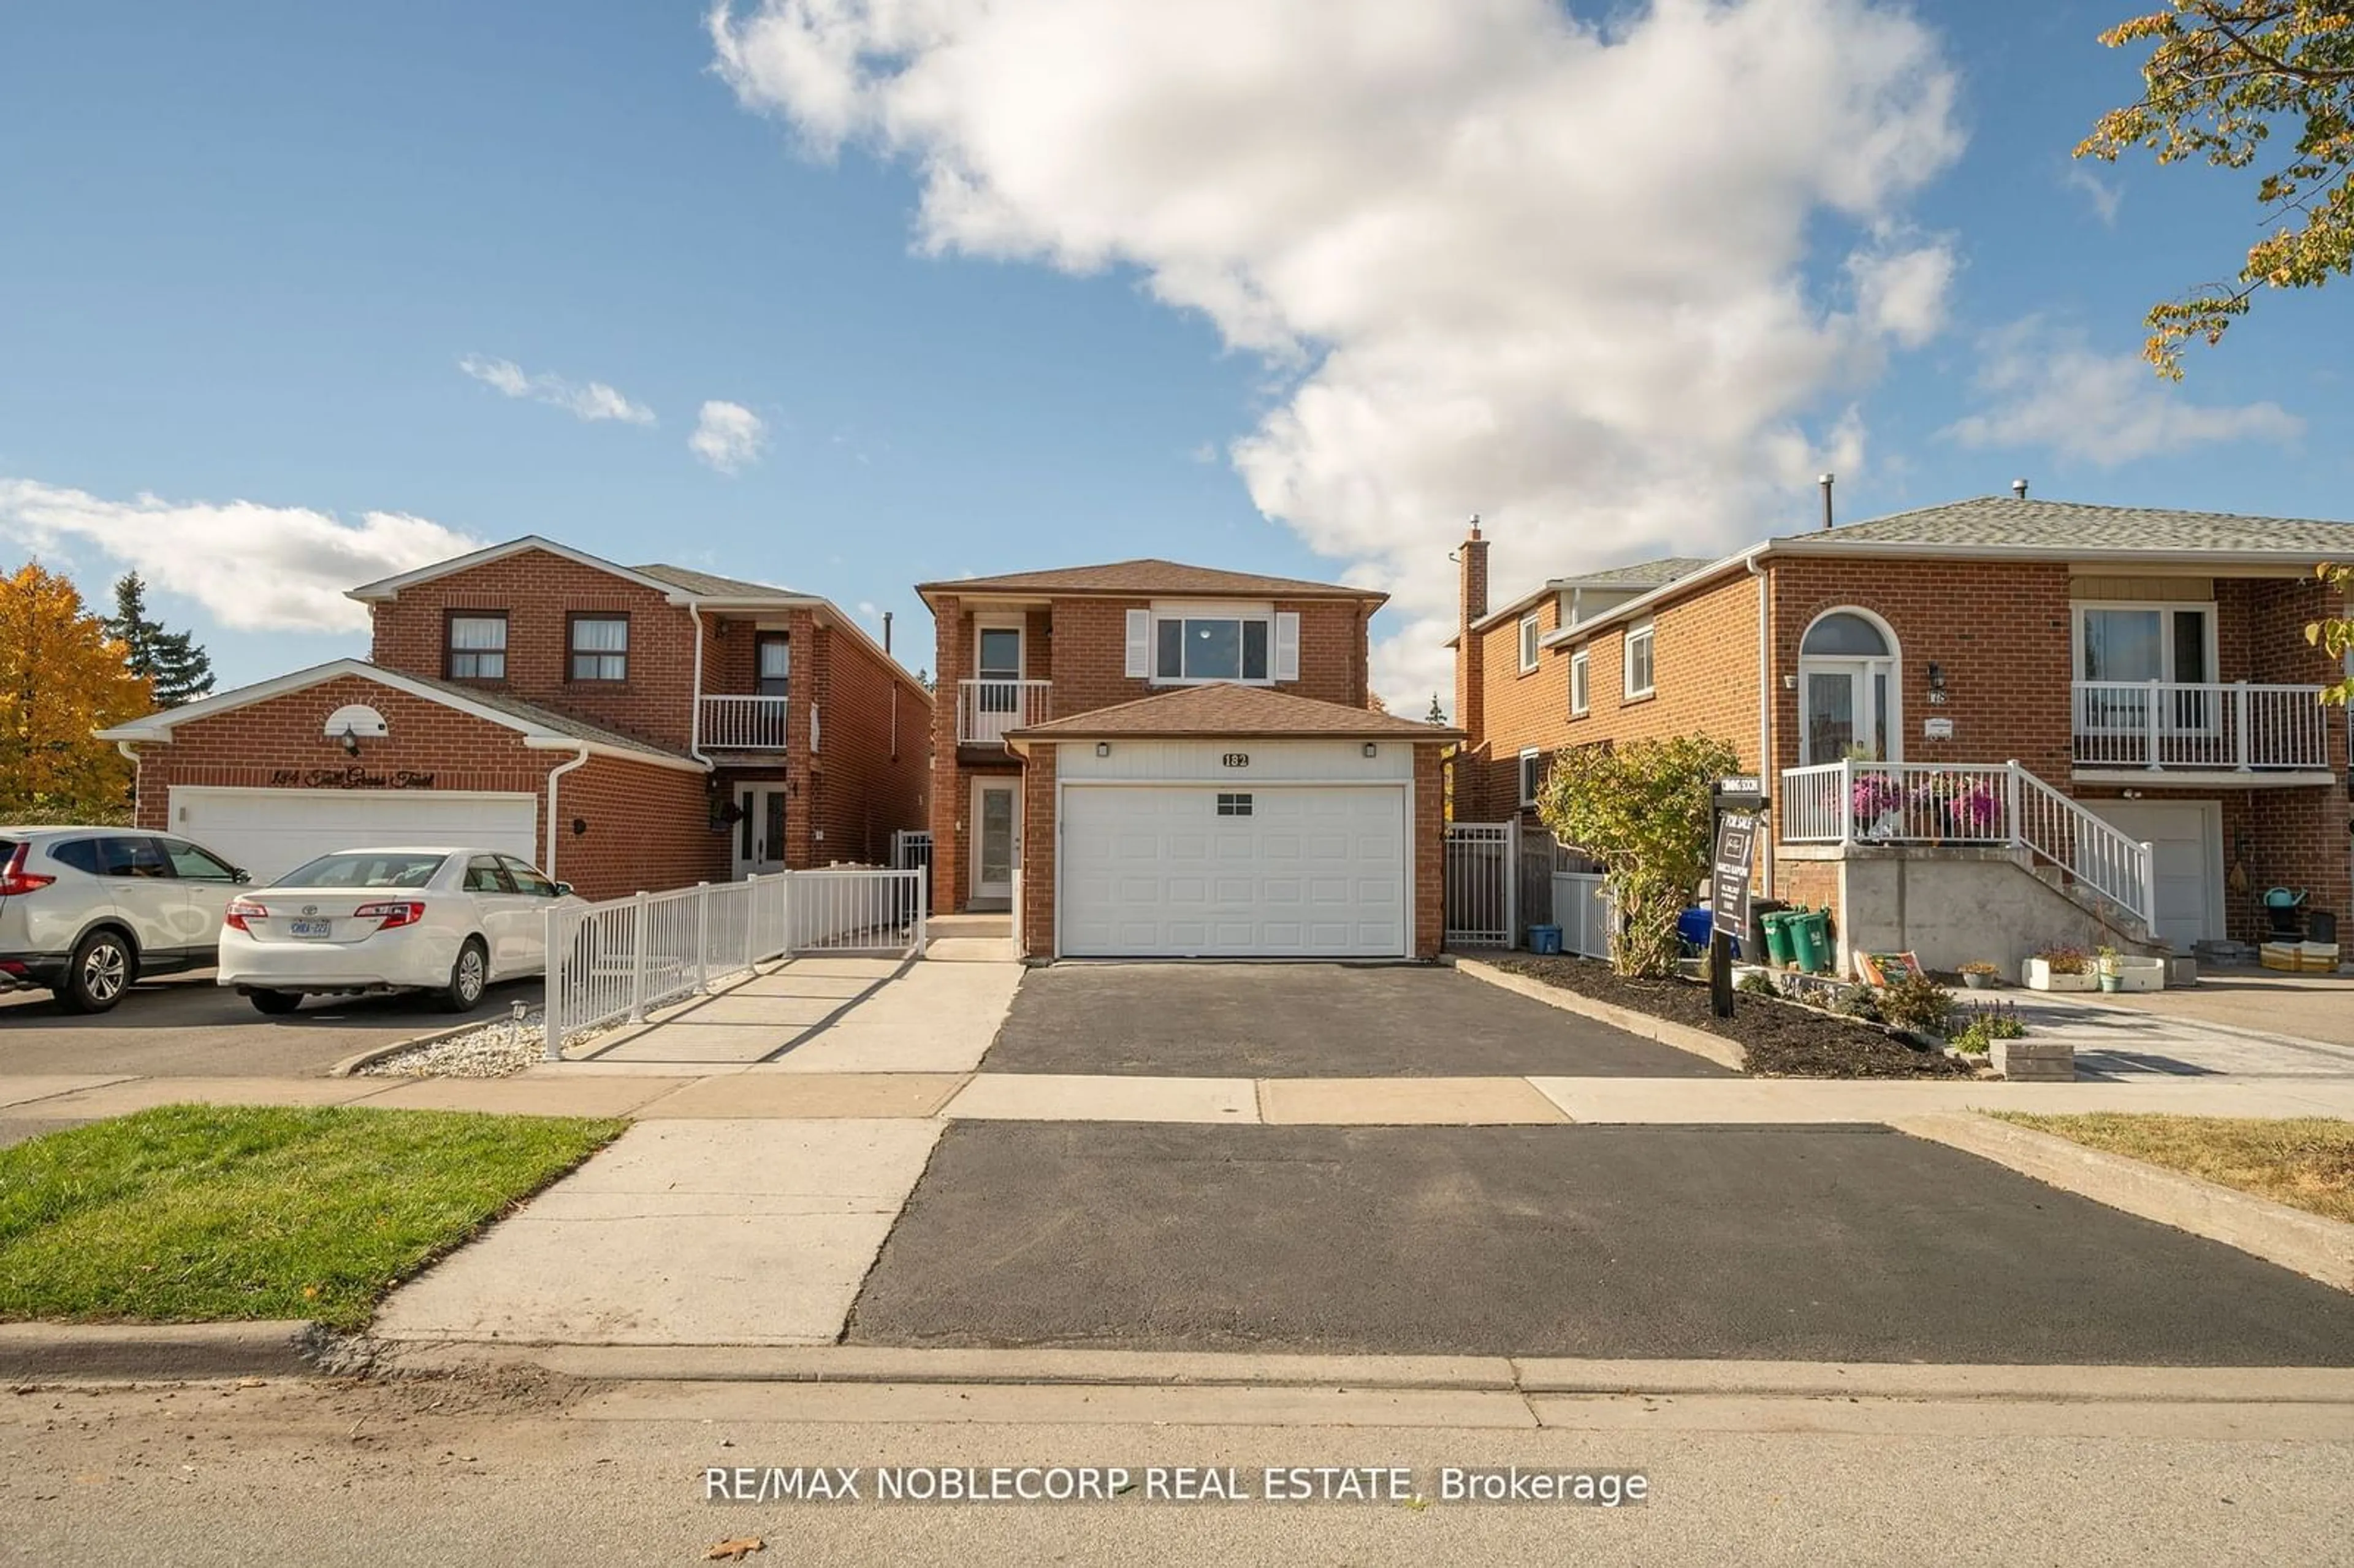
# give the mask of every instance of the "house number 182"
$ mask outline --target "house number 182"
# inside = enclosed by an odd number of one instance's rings
[[[1223,755],[1222,759],[1223,766],[1232,768],[1248,767],[1250,760],[1249,754],[1246,752],[1229,752]]]

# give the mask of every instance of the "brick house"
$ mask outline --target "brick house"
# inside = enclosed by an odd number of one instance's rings
[[[140,824],[189,834],[265,879],[320,853],[366,843],[475,842],[529,858],[591,899],[836,862],[885,863],[895,830],[921,828],[927,810],[930,694],[848,618],[822,598],[669,566],[623,567],[532,535],[350,590],[372,613],[372,654],[294,672],[102,732],[135,756]]]
[[[1144,560],[918,585],[936,620],[939,701],[934,712],[933,895],[941,911],[1010,910],[1023,956],[1435,957],[1442,937],[1440,752],[1458,733],[1391,716],[1370,704],[1367,623],[1386,596],[1360,588]]]
[[[2306,623],[2341,609],[2313,575],[2317,562],[2354,559],[2354,524],[2031,501],[2019,492],[1769,540],[1714,562],[1671,560],[1549,583],[1493,610],[1488,606],[1486,546],[1476,527],[1461,549],[1457,715],[1469,735],[1454,784],[1458,821],[1498,821],[1524,811],[1552,753],[1564,747],[1696,731],[1723,738],[1773,781],[1761,875],[1778,897],[1834,908],[1843,948],[1911,948],[1942,968],[1974,959],[2012,963],[2045,941],[2177,949],[2265,935],[2264,890],[2284,885],[2342,917],[2354,909],[2348,714],[2316,698],[2342,672],[2304,640]]]

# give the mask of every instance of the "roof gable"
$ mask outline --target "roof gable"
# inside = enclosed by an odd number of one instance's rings
[[[2031,551],[2041,555],[2158,553],[2229,556],[2276,556],[2317,559],[2354,554],[2354,523],[2061,502],[2009,496],[1988,496],[1903,512],[1822,531],[1779,536],[1773,546],[1808,554],[1863,547],[1883,552],[1893,548]]]
[[[395,600],[403,589],[533,550],[543,551],[662,593],[673,603],[689,603],[692,594],[674,584],[535,535],[529,535],[462,556],[437,562],[350,589],[346,597],[363,602]]]
[[[1385,602],[1388,595],[1379,590],[1193,566],[1156,558],[1140,558],[1128,561],[923,583],[917,589],[928,601],[934,594],[1017,593],[1037,595],[1190,595],[1270,598],[1338,598]]]

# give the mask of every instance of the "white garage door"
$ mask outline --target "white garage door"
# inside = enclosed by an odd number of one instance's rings
[[[535,863],[536,800],[529,794],[412,790],[373,792],[330,790],[179,787],[171,790],[170,830],[192,839],[251,873],[258,885],[321,854],[345,849],[409,844],[477,846],[509,853]]]
[[[2152,843],[2157,872],[2157,936],[2186,950],[2193,941],[2222,936],[2220,923],[2221,854],[2220,814],[2212,803],[2193,801],[2086,802],[2089,809],[2133,839]]]
[[[1073,956],[1399,957],[1407,949],[1407,841],[1404,789],[1393,787],[1072,786],[1064,790],[1059,899],[1062,952]]]

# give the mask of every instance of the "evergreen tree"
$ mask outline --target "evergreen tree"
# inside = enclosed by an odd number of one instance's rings
[[[1426,722],[1434,726],[1440,727],[1446,726],[1448,721],[1438,695],[1435,692]]]
[[[125,646],[130,671],[151,682],[157,705],[162,707],[175,707],[210,694],[215,683],[207,652],[194,643],[188,631],[167,631],[161,624],[147,618],[143,581],[135,572],[124,575],[115,586],[116,614],[105,621],[108,633]]]

